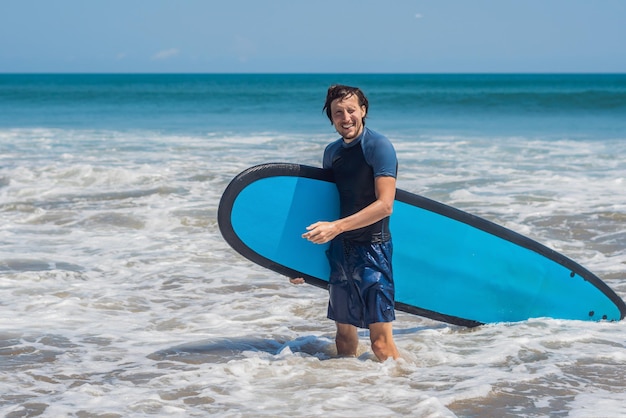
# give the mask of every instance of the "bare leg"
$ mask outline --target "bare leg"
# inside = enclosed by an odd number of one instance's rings
[[[393,339],[392,326],[391,322],[374,323],[369,326],[371,345],[373,352],[380,361],[384,361],[391,356],[395,361],[399,356],[397,348]]]
[[[346,324],[336,323],[337,330],[336,337],[336,343],[337,351],[339,356],[356,356],[358,345],[358,336],[357,329],[354,325]]]

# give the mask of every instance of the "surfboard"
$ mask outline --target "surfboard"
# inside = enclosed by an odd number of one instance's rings
[[[626,304],[608,285],[595,275],[569,258],[527,237],[487,220],[425,197],[398,189],[390,226],[394,244],[393,265],[397,310],[453,324],[471,327],[487,323],[515,322],[542,317],[573,320],[622,320],[626,313]],[[326,288],[328,283],[329,267],[326,252],[329,244],[317,245],[300,237],[307,226],[319,220],[336,220],[339,215],[339,196],[330,171],[304,165],[284,163],[270,163],[249,168],[233,178],[221,197],[218,209],[218,225],[223,238],[235,251],[258,265],[289,277],[303,277],[307,283]]]

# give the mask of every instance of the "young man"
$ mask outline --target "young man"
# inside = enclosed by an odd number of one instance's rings
[[[328,89],[324,110],[341,138],[328,145],[324,153],[323,167],[333,171],[340,197],[340,219],[332,221],[320,221],[308,226],[304,238],[314,243],[321,244],[331,241],[328,253],[330,265],[328,317],[336,322],[337,331],[336,340],[338,354],[342,356],[356,356],[358,344],[357,328],[369,328],[372,351],[382,362],[390,357],[397,359],[399,355],[392,336],[392,322],[395,318],[394,305],[394,285],[391,266],[392,244],[389,228],[389,217],[392,212],[396,191],[397,161],[394,148],[387,138],[365,127],[365,120],[368,110],[367,98],[359,88],[335,84]],[[292,283],[301,283],[303,279],[291,279]]]

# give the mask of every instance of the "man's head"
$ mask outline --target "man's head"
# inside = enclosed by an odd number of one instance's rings
[[[368,101],[365,95],[359,88],[342,85],[333,85],[328,90],[325,104],[323,109],[326,113],[331,123],[347,142],[349,142],[359,136],[363,130],[368,110]]]

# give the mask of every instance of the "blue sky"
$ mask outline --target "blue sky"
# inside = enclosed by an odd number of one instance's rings
[[[616,0],[274,0],[0,0],[0,72],[271,72],[338,73],[371,72],[626,72],[626,0]]]

